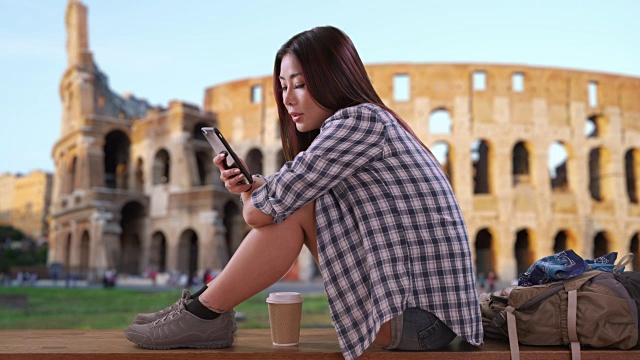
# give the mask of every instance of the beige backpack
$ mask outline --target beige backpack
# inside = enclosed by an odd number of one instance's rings
[[[527,345],[570,345],[573,360],[580,359],[580,346],[605,347],[620,349],[630,349],[638,344],[638,309],[635,302],[621,283],[617,281],[612,273],[599,271],[588,271],[577,277],[529,287],[512,286],[490,294],[481,294],[480,302],[485,337],[509,340],[512,360],[519,360],[519,343]]]

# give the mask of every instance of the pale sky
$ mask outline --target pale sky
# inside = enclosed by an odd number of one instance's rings
[[[421,63],[440,62],[470,62],[545,66],[612,73],[640,77],[640,1],[628,0],[570,0],[506,1],[488,0],[356,1],[342,0],[302,1],[108,0],[83,0],[88,7],[89,44],[97,65],[108,76],[111,89],[120,94],[129,92],[146,99],[153,105],[166,106],[170,100],[176,99],[202,106],[205,87],[244,78],[270,75],[275,54],[281,44],[297,33],[319,25],[333,25],[345,31],[355,44],[365,64],[403,62]],[[61,113],[59,83],[66,66],[64,14],[67,0],[0,0],[0,153],[0,173],[27,173],[36,169],[54,171],[51,150],[60,133]]]

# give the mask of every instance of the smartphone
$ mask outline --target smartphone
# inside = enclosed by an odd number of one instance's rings
[[[252,184],[253,182],[251,174],[242,163],[238,157],[219,130],[214,127],[203,127],[201,130],[204,136],[213,148],[215,154],[226,153],[225,161],[223,163],[228,168],[239,168],[246,178],[239,182],[245,184]]]

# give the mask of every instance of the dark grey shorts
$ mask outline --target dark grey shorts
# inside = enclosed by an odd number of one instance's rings
[[[435,350],[446,346],[454,340],[456,335],[451,329],[431,313],[421,309],[413,308],[409,308],[404,311],[402,315],[391,320],[391,346],[384,348],[390,350],[417,351],[422,351]]]

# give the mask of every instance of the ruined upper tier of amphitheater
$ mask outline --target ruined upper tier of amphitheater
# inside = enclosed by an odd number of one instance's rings
[[[474,64],[422,64],[404,63],[371,65],[366,67],[375,88],[385,103],[407,121],[424,143],[430,147],[448,174],[465,216],[479,273],[495,270],[505,279],[511,279],[537,259],[563,249],[572,249],[585,258],[596,257],[611,251],[637,254],[640,225],[640,78],[586,71],[516,65]],[[203,108],[216,114],[221,127],[248,161],[262,159],[261,169],[268,174],[277,170],[282,163],[277,111],[273,95],[272,76],[241,80],[207,88]]]
[[[595,72],[516,65],[474,64],[401,64],[368,65],[367,72],[384,102],[406,120],[425,144],[432,149],[450,180],[466,220],[478,276],[494,270],[502,280],[512,280],[536,259],[570,248],[586,259],[612,252],[637,254],[633,269],[640,270],[640,78]],[[93,281],[110,268],[125,274],[141,274],[146,271],[199,276],[206,270],[220,270],[250,230],[241,217],[241,204],[223,188],[212,162],[212,150],[199,130],[205,126],[218,126],[254,173],[271,174],[284,164],[271,76],[244,79],[206,88],[203,107],[176,101],[159,108],[133,96],[121,96],[109,88],[107,75],[98,68],[89,46],[86,7],[79,1],[69,1],[66,14],[68,66],[61,79],[62,131],[52,150],[55,167],[49,222],[49,263],[61,263],[68,273]],[[308,279],[318,273],[308,252],[302,252],[291,278]]]

